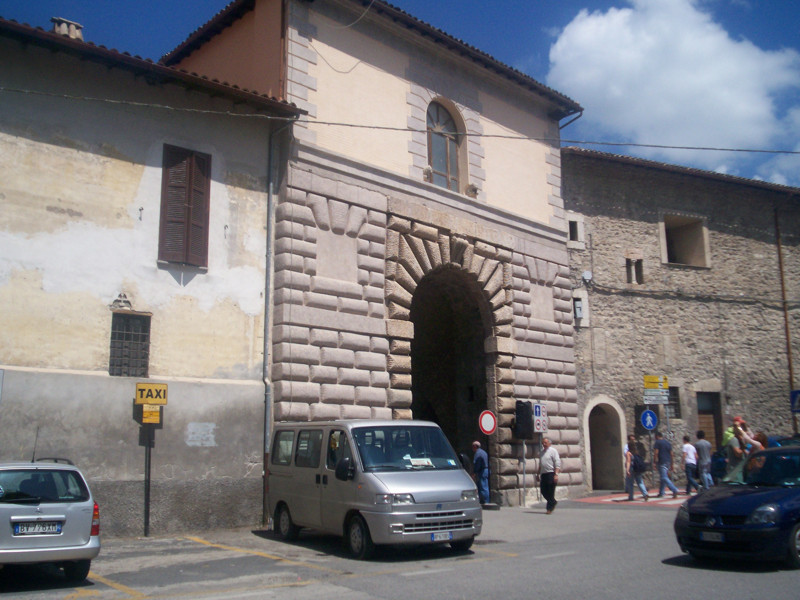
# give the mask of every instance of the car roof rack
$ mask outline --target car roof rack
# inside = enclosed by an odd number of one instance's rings
[[[35,462],[51,462],[70,465],[74,466],[74,463],[70,459],[59,457],[43,457],[35,459]]]

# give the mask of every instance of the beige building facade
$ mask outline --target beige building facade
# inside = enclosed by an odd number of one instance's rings
[[[99,501],[104,533],[141,534],[143,529],[145,453],[133,406],[137,382],[166,384],[168,402],[151,451],[151,532],[240,525],[260,521],[265,389],[263,370],[269,152],[273,117],[294,118],[303,112],[284,102],[240,90],[89,44],[81,40],[8,21],[0,21],[1,83],[0,160],[0,460],[30,460],[34,457],[67,457],[84,470]]]
[[[574,357],[572,306],[559,149],[559,122],[581,110],[573,101],[384,2],[257,0],[233,3],[164,58],[164,63],[263,92],[278,90],[309,114],[292,125],[286,176],[276,200],[270,354],[271,418],[277,421],[343,418],[420,418],[438,421],[458,451],[469,455],[471,441],[479,438],[490,451],[492,499],[501,504],[517,504],[536,494],[530,474],[523,489],[523,472],[536,470],[537,443],[530,440],[525,464],[521,442],[511,434],[516,400],[526,400],[547,405],[550,434],[564,461],[560,494],[577,493],[583,485]],[[478,415],[487,408],[498,416],[498,432],[485,437],[478,428]],[[264,50],[267,40],[282,41],[280,57]]]
[[[641,424],[641,412],[648,407],[658,415],[658,429],[672,439],[677,477],[682,480],[680,448],[684,434],[694,443],[696,430],[702,429],[715,448],[720,447],[722,434],[735,416],[743,416],[754,430],[771,436],[792,435],[796,430],[790,410],[790,391],[797,387],[792,358],[800,349],[800,313],[797,300],[800,289],[799,189],[623,156],[573,148],[562,149],[563,190],[570,235],[569,246],[575,320],[575,344],[583,466],[587,489],[621,489],[624,480],[622,447],[631,432],[649,447],[650,436]],[[645,405],[645,375],[667,377],[668,405]]]

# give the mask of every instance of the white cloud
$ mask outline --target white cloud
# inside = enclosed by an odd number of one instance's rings
[[[794,50],[766,51],[743,39],[734,39],[692,0],[629,0],[628,7],[610,9],[606,12],[581,11],[564,29],[551,49],[548,84],[578,101],[586,110],[580,122],[582,130],[616,141],[663,145],[738,148],[769,148],[785,139],[787,117],[779,115],[776,100],[780,94],[800,86],[800,54]],[[658,159],[735,173],[738,165],[752,156],[678,150],[640,150],[641,154]]]

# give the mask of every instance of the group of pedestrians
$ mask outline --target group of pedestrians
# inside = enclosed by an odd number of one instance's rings
[[[682,458],[686,480],[686,495],[690,494],[693,489],[699,492],[702,488],[712,487],[714,481],[711,477],[711,444],[706,440],[704,431],[700,430],[697,434],[697,442],[692,444],[688,435],[683,437]],[[638,487],[645,501],[649,500],[649,495],[642,476],[647,469],[647,464],[644,459],[645,451],[642,443],[636,441],[635,436],[630,435],[625,450],[625,490],[628,494],[628,501],[634,500],[634,486]],[[670,477],[674,469],[674,461],[672,444],[664,438],[663,433],[657,431],[655,435],[656,440],[653,446],[653,463],[659,474],[659,489],[657,497],[662,498],[668,488],[674,499],[680,492]]]

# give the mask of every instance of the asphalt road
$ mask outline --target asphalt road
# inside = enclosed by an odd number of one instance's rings
[[[35,567],[0,570],[0,597],[50,600],[121,599],[289,599],[405,600],[421,598],[585,599],[590,600],[637,598],[659,599],[690,598],[757,599],[798,598],[798,573],[778,565],[751,563],[697,563],[680,552],[671,530],[678,501],[619,503],[596,498],[586,501],[562,501],[552,515],[546,515],[542,506],[484,511],[484,530],[469,553],[455,553],[447,547],[382,550],[374,560],[366,562],[350,559],[337,538],[304,531],[296,544],[281,543],[270,532],[245,529],[212,531],[183,536],[106,539],[85,585],[69,586],[56,570]]]

